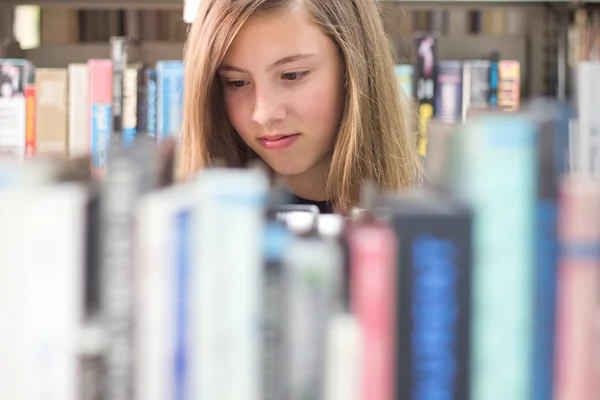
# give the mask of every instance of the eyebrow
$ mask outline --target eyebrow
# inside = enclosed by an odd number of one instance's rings
[[[267,67],[267,71],[269,71],[286,64],[300,60],[311,58],[315,56],[315,54],[307,53],[302,54],[296,54],[284,57],[276,61]],[[241,68],[227,64],[223,64],[219,69],[219,71],[224,72],[240,72],[244,73],[248,71]]]

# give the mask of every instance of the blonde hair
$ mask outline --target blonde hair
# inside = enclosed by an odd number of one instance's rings
[[[345,66],[345,104],[341,123],[334,147],[327,179],[327,192],[336,209],[348,209],[357,205],[361,184],[365,181],[373,181],[381,190],[396,191],[406,190],[422,180],[422,162],[417,151],[417,138],[413,126],[414,109],[409,101],[402,101],[393,68],[394,60],[389,38],[384,30],[376,0],[203,0],[191,28],[185,50],[186,71],[182,128],[183,138],[181,160],[181,178],[188,179],[199,169],[209,165],[213,159],[222,159],[229,167],[243,167],[256,156],[240,138],[226,116],[217,79],[217,69],[236,34],[247,19],[255,13],[276,12],[300,5],[306,8],[315,23],[337,44]]]

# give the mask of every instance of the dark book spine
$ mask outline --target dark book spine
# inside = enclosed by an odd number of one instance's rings
[[[146,83],[147,75],[147,66],[142,65],[138,71],[137,90],[137,109],[136,113],[137,117],[137,132],[142,135],[146,134],[147,130],[147,81]]]
[[[123,132],[123,88],[125,72],[127,65],[127,54],[126,37],[111,37],[110,41],[111,49],[111,56],[113,64],[112,101],[112,105],[113,135],[120,138]]]
[[[120,138],[111,142],[107,172],[102,182],[100,210],[100,243],[99,262],[101,275],[101,313],[107,336],[109,340],[105,353],[106,370],[105,385],[105,400],[129,400],[135,397],[133,386],[134,363],[133,358],[134,338],[133,309],[133,247],[135,242],[134,211],[139,197],[156,186],[156,146],[137,140],[125,148]]]
[[[491,109],[497,109],[498,105],[499,74],[499,52],[493,52],[490,59],[489,80],[489,92],[488,99],[489,105]]]
[[[288,398],[287,381],[287,354],[285,324],[285,315],[287,307],[285,284],[283,270],[283,254],[285,250],[286,240],[288,233],[284,225],[278,222],[271,221],[266,224],[265,249],[265,266],[263,270],[263,297],[262,301],[263,317],[262,372],[263,400],[278,400]]]
[[[558,208],[559,182],[567,167],[569,120],[568,111],[562,107],[544,103],[538,103],[539,107],[535,112],[534,118],[538,120],[538,180],[536,258],[536,268],[534,276],[535,292],[533,336],[533,389],[532,400],[553,400],[554,375],[557,278],[557,268],[559,252],[558,229]]]
[[[472,218],[468,212],[462,211],[444,216],[419,213],[395,218],[394,224],[399,240],[398,290],[397,311],[397,382],[396,399],[424,400],[436,398],[442,394],[445,399],[466,400],[470,399],[469,386],[471,303],[472,245]]]
[[[431,34],[416,36],[416,41],[417,57],[415,65],[415,92],[418,104],[419,126],[419,135],[418,144],[419,152],[423,158],[426,154],[426,145],[427,141],[426,132],[426,123],[431,117],[435,115],[435,99],[437,75],[436,60],[436,37]]]
[[[155,69],[151,68],[146,71],[146,90],[147,94],[146,101],[146,131],[148,136],[153,139],[157,139],[157,97],[158,93],[157,82],[157,73]]]

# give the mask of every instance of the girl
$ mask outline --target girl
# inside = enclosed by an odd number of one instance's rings
[[[371,181],[383,190],[405,190],[421,182],[422,168],[412,128],[413,111],[408,102],[401,101],[393,69],[394,62],[388,38],[383,28],[376,0],[202,0],[185,49],[186,83],[184,96],[182,170],[184,180],[211,163],[211,159],[222,159],[229,167],[243,167],[257,157],[263,160],[293,196],[293,203],[317,204],[322,211],[346,213],[357,205],[360,188],[363,182]]]

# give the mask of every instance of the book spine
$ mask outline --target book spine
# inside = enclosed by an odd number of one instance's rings
[[[128,59],[127,54],[127,39],[124,37],[110,37],[111,57],[113,65],[112,74],[112,134],[120,139],[123,133],[123,103],[124,81],[125,72],[127,68]]]
[[[540,102],[534,118],[537,122],[538,130],[538,140],[537,153],[538,171],[537,220],[535,289],[534,335],[536,339],[533,344],[533,400],[551,400],[554,382],[555,340],[557,267],[559,251],[558,231],[558,189],[560,179],[567,170],[568,128],[568,113],[564,106]]]
[[[157,195],[151,194],[141,198],[136,211],[136,231],[135,262],[137,272],[135,282],[135,308],[136,328],[134,332],[135,364],[135,389],[134,400],[145,400],[175,399],[173,379],[174,375],[175,341],[174,312],[178,285],[176,281],[177,271],[172,267],[176,257],[174,250],[176,246],[173,233],[178,234],[175,215],[178,210],[166,200],[160,199]]]
[[[137,97],[138,91],[138,67],[127,67],[124,73],[123,89],[122,112],[122,124],[123,142],[126,144],[130,144],[135,140],[137,133],[137,115],[138,101]]]
[[[464,111],[466,115],[469,115],[469,111],[477,111],[489,109],[489,98],[490,82],[489,78],[490,74],[490,62],[486,60],[473,60],[465,62],[465,68],[469,67],[469,80],[467,93],[463,92],[463,100],[465,96],[470,96],[466,102],[468,105],[468,109]]]
[[[175,380],[174,395],[174,400],[187,400],[189,397],[189,337],[188,323],[190,313],[189,298],[189,270],[191,266],[191,243],[190,239],[191,229],[191,212],[187,209],[179,212],[175,215],[176,233],[175,245],[176,253],[175,259],[176,271],[175,286],[176,300],[175,342],[174,373]]]
[[[598,90],[600,89],[596,76],[600,76],[600,62],[580,62],[577,67],[577,101],[578,111],[577,162],[578,170],[583,173],[592,176],[596,181],[600,181],[600,113],[597,112],[595,106],[600,99]]]
[[[283,257],[290,240],[290,234],[284,224],[273,221],[269,221],[266,226],[265,245],[265,261],[262,305],[264,324],[262,351],[262,372],[263,400],[277,400],[287,398],[288,391],[286,386],[287,368],[287,349],[285,333],[285,315],[287,308],[286,288],[284,278]]]
[[[470,63],[466,62],[463,64],[462,87],[462,100],[461,119],[463,124],[466,122],[468,113],[470,107],[471,91],[471,75],[472,67]]]
[[[361,395],[362,391],[360,383],[361,381],[361,327],[356,317],[353,314],[341,313],[333,316],[328,327],[327,335],[326,356],[326,388],[324,400],[357,400],[364,399]]]
[[[146,82],[147,88],[147,113],[146,128],[147,134],[150,138],[155,139],[157,138],[158,119],[158,90],[157,73],[156,69],[148,69],[146,74],[147,78]]]
[[[520,64],[518,61],[500,60],[498,68],[499,73],[498,94],[498,108],[503,111],[510,112],[518,111],[520,102]]]
[[[559,236],[561,244],[561,252],[559,264],[559,278],[557,312],[556,353],[554,399],[559,400],[575,399],[588,400],[597,399],[600,394],[598,359],[599,349],[597,321],[600,293],[600,206],[600,185],[588,177],[580,176],[566,176],[561,182],[560,191]]]
[[[28,201],[21,205],[28,215],[20,221],[29,237],[23,238],[30,246],[38,250],[24,253],[20,265],[28,274],[27,279],[29,286],[28,299],[29,325],[32,330],[31,357],[28,361],[31,375],[27,380],[31,396],[26,398],[34,400],[78,400],[78,336],[83,319],[83,308],[80,303],[83,296],[84,233],[86,193],[82,188],[70,185],[62,187],[51,187],[42,192],[30,192]],[[40,224],[46,228],[41,230]]]
[[[70,157],[78,157],[90,155],[91,150],[90,146],[89,113],[89,97],[88,93],[89,87],[89,81],[87,65],[83,64],[72,64],[68,66],[69,92],[68,132],[69,154]]]
[[[67,116],[68,110],[68,77],[66,69],[49,69],[41,68],[36,71],[36,153],[54,154],[66,157],[68,153],[68,120]]]
[[[390,227],[382,224],[370,224],[356,227],[350,234],[349,240],[352,275],[351,288],[352,309],[362,329],[361,341],[362,361],[361,374],[361,398],[376,400],[392,400],[394,395],[395,367],[394,363],[395,309],[395,268],[397,239]]]
[[[450,61],[440,61],[438,67],[436,91],[436,117],[445,122],[452,123],[460,118],[462,109],[462,63]]]
[[[424,157],[426,156],[426,147],[427,143],[426,130],[426,126],[427,122],[435,113],[436,73],[436,47],[437,39],[432,35],[426,35],[424,36],[417,36],[416,40],[417,58],[415,69],[415,92],[418,105],[419,125],[419,137],[418,142],[419,154]]]
[[[457,133],[463,142],[454,148],[465,150],[452,155],[455,165],[459,167],[455,182],[458,195],[471,204],[478,217],[475,223],[477,233],[474,250],[473,302],[474,312],[472,367],[473,377],[471,397],[475,399],[530,399],[532,375],[532,325],[535,249],[536,147],[535,126],[531,120],[521,115],[508,114],[482,117],[466,125],[464,130]]]
[[[88,63],[89,80],[90,130],[90,140],[92,160],[92,168],[95,174],[103,174],[107,165],[107,154],[111,136],[112,128],[111,110],[112,104],[112,60],[90,60]]]
[[[183,79],[184,75],[183,63],[176,61],[164,61],[157,64],[157,86],[158,96],[157,119],[157,140],[161,141],[167,138],[178,134],[181,120]]]
[[[470,398],[471,369],[470,364],[471,315],[472,245],[472,215],[463,209],[442,214],[422,212],[411,215],[400,215],[394,218],[394,229],[399,241],[396,287],[399,294],[397,299],[396,326],[398,347],[396,352],[397,374],[397,384],[396,399],[430,399],[442,392],[447,399],[466,400]]]
[[[413,66],[409,65],[395,65],[395,73],[399,90],[403,91],[402,98],[407,98],[412,99],[414,94],[413,89]]]
[[[107,400],[128,400],[134,397],[134,382],[133,378],[134,368],[133,291],[134,223],[134,210],[141,195],[154,188],[157,178],[154,166],[156,154],[156,147],[140,140],[125,148],[120,140],[111,143],[109,167],[102,183],[102,190],[99,227],[101,231],[99,259],[101,275],[101,313],[109,340],[105,355],[106,370],[105,391]]]
[[[198,181],[198,207],[194,209],[195,228],[199,245],[196,249],[195,273],[192,278],[193,307],[198,318],[192,324],[192,337],[198,339],[191,343],[194,363],[190,372],[191,398],[234,400],[242,398],[249,400],[262,400],[261,379],[261,341],[257,326],[259,324],[262,268],[262,236],[255,234],[263,230],[263,217],[268,187],[266,176],[254,170],[245,171],[213,168],[203,172]]]
[[[488,101],[490,109],[494,110],[498,108],[499,84],[500,77],[499,76],[499,53],[493,52],[490,59],[489,78],[489,94]]]
[[[27,70],[25,66],[18,60],[10,60],[3,62],[3,66],[0,72],[0,154],[7,155],[20,159],[24,159],[25,155],[26,133],[26,104],[25,89]]]
[[[137,106],[136,110],[137,124],[136,129],[139,134],[147,135],[147,116],[148,118],[147,103],[148,99],[147,80],[148,66],[144,65],[141,65],[138,71],[137,78],[138,78],[137,85]]]
[[[35,125],[36,117],[36,89],[35,85],[31,84],[25,88],[26,104],[26,157],[30,158],[34,156],[36,151],[36,123]]]
[[[321,399],[325,391],[325,340],[330,318],[341,310],[342,297],[341,278],[342,264],[343,260],[341,250],[336,243],[316,238],[297,237],[291,244],[285,258],[286,285],[288,289],[287,338],[289,357],[288,385],[290,392],[289,396],[290,400],[311,399]]]

